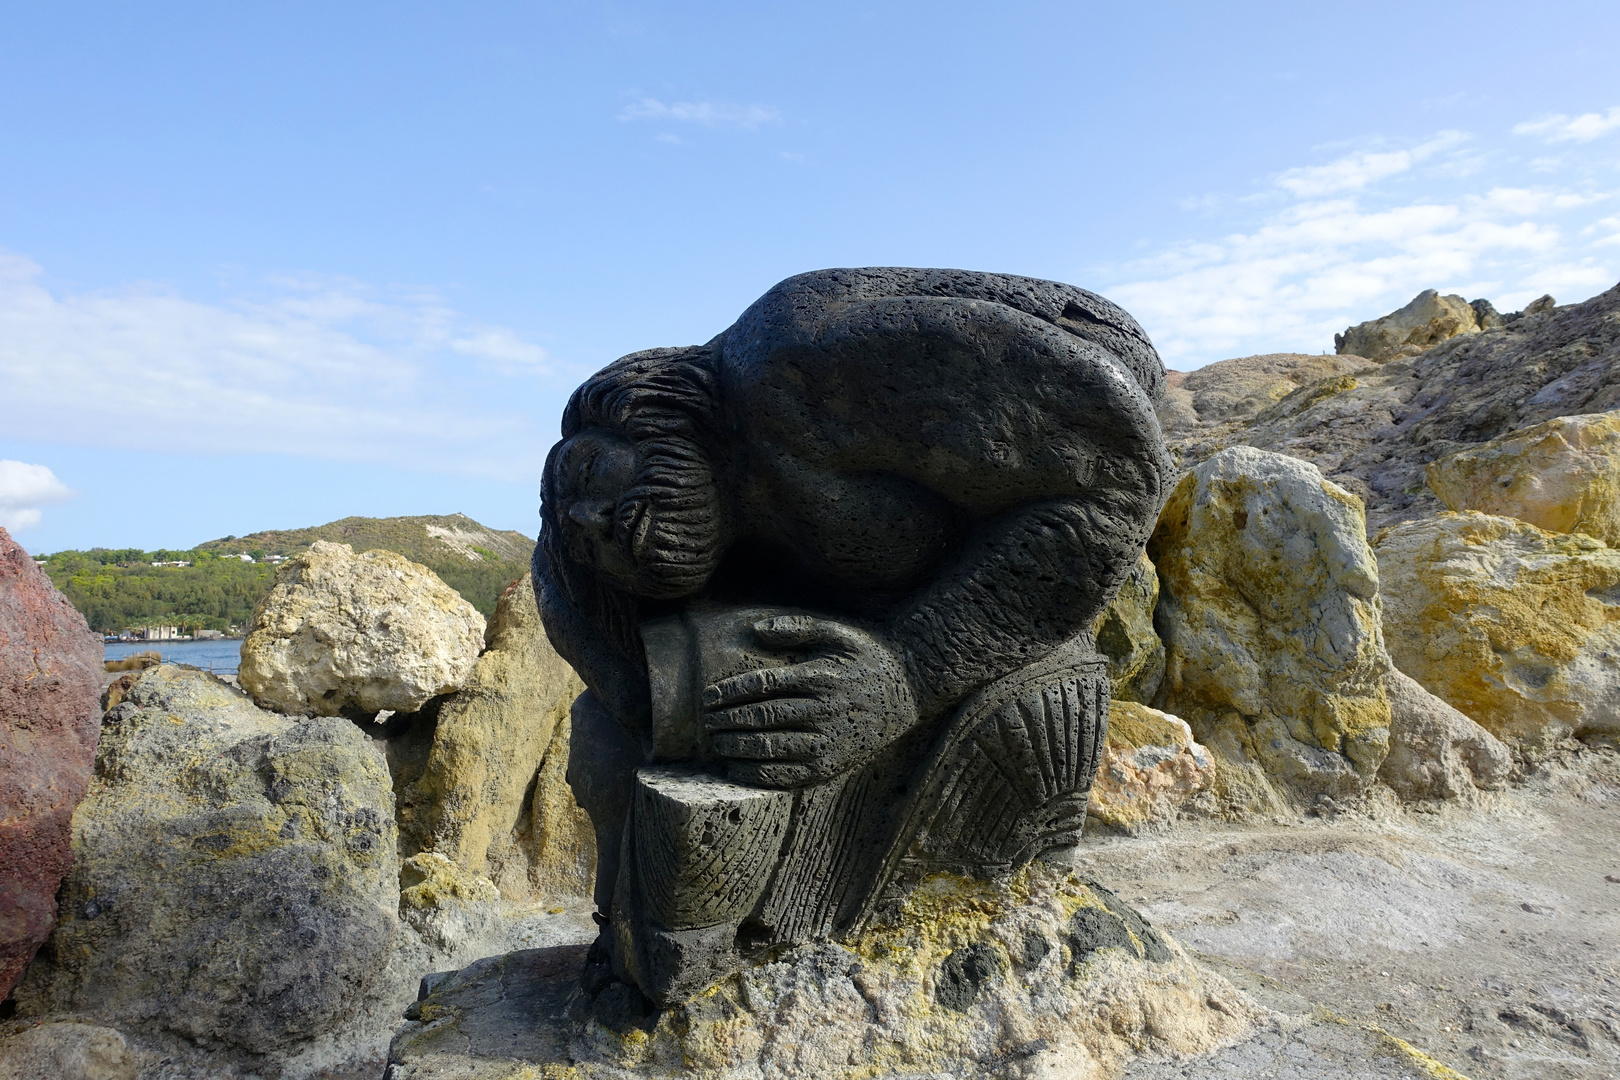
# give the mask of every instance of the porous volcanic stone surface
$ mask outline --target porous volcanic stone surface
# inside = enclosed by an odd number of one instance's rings
[[[89,783],[99,728],[103,648],[84,620],[22,548],[0,528],[0,1000],[8,994],[55,922],[57,887],[71,864],[70,831],[72,816]]]
[[[795,947],[768,963],[730,975],[713,990],[655,1016],[612,1007],[616,983],[597,993],[594,1006],[578,988],[584,948],[527,951],[483,960],[437,985],[393,1042],[389,1080],[434,1080],[563,1075],[577,1078],[689,1075],[713,1078],[1006,1076],[1099,1079],[1142,1054],[1198,1054],[1218,1050],[1252,1034],[1272,1017],[1218,976],[1200,969],[1111,892],[1039,863],[998,886],[949,877],[934,878],[913,893],[891,921],[873,926],[846,945],[823,943]]]

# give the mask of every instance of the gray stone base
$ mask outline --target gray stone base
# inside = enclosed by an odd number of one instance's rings
[[[848,943],[803,945],[735,974],[682,1006],[655,1011],[631,988],[608,977],[580,945],[528,951],[484,959],[435,984],[392,1043],[388,1080],[489,1080],[528,1077],[618,1078],[681,1075],[760,1080],[794,1077],[1100,1077],[1146,1055],[1169,1059],[1220,1051],[1277,1025],[1277,1015],[1199,965],[1109,892],[1082,883],[1062,868],[1035,866],[994,885],[944,875],[927,880],[895,911]]]

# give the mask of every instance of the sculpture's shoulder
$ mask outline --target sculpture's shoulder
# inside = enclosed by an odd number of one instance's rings
[[[741,387],[767,377],[784,364],[802,369],[802,377],[845,370],[854,362],[880,369],[885,377],[904,383],[909,375],[937,385],[959,379],[990,395],[1017,388],[1019,377],[1042,367],[1091,366],[1104,359],[1121,367],[1151,403],[1160,402],[1165,390],[1165,369],[1144,331],[1127,312],[1102,297],[1073,285],[1021,276],[958,270],[881,267],[814,271],[785,279],[756,301],[719,340],[722,366]],[[873,344],[888,339],[898,345],[887,358],[874,354]],[[990,360],[1002,378],[986,378],[985,361]]]

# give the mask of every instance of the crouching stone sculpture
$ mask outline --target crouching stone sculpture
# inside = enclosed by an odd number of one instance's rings
[[[1132,567],[1153,526],[1172,473],[1153,408],[1166,379],[1156,352],[1132,317],[1103,298],[1067,285],[998,274],[886,268],[811,272],[781,282],[707,345],[633,353],[609,365],[574,392],[546,467],[534,575],[549,638],[589,686],[574,707],[569,782],[598,832],[596,899],[604,931],[594,957],[659,1005],[681,1000],[770,947],[856,931],[883,898],[936,869],[984,877],[1076,842],[1107,724],[1108,681],[1087,629]]]

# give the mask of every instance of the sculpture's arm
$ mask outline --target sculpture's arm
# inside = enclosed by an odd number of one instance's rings
[[[1146,540],[1140,493],[1107,492],[1086,498],[1052,498],[1022,505],[980,526],[955,563],[895,616],[887,638],[902,653],[923,718],[938,715],[978,688],[1037,659],[1087,628],[1117,589],[1139,555]]]
[[[609,713],[637,732],[645,731],[650,721],[650,695],[646,670],[631,661],[612,641],[607,633],[588,619],[570,599],[563,577],[569,569],[555,564],[561,560],[550,552],[544,538],[536,547],[532,561],[533,578],[542,621],[553,646],[597,695]]]

